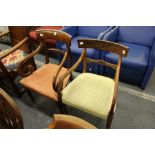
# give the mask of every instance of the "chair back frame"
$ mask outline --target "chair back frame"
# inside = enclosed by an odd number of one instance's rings
[[[56,91],[56,86],[58,79],[57,80],[60,71],[62,68],[67,59],[68,59],[69,63],[68,69],[69,68],[70,68],[72,63],[71,60],[71,58],[70,49],[72,36],[68,34],[65,32],[58,30],[46,30],[40,29],[42,30],[37,30],[36,33],[38,40],[40,40],[43,44],[46,39],[53,39],[57,41],[64,42],[66,45],[66,51],[61,50],[56,48],[47,48],[45,44],[44,43],[45,49],[45,63],[49,63],[49,56],[47,52],[52,51],[53,54],[62,55],[63,55],[63,58],[59,65],[58,69],[53,81],[53,87]]]
[[[78,39],[78,47],[81,48],[92,48],[103,51],[107,51],[118,54],[119,55],[126,57],[128,53],[128,48],[126,46],[113,42],[101,40],[91,39]]]
[[[71,46],[71,36],[68,34],[62,31],[56,30],[46,30],[40,29],[42,30],[36,30],[36,33],[38,40],[53,39],[57,41],[60,41],[65,43],[69,46]]]
[[[115,43],[109,42],[110,41],[105,41],[103,42],[102,40],[86,39],[78,39],[78,46],[79,48],[83,48],[84,52],[87,53],[87,48],[91,48],[99,50],[102,52],[103,51],[111,52],[118,55],[120,60],[121,58],[122,60],[122,56],[125,57],[126,57],[128,53],[128,48],[126,46]],[[88,63],[96,63],[101,65],[105,65],[112,68],[116,70],[118,65],[120,64],[118,63],[119,64],[113,64],[103,60],[99,60],[93,59],[86,57],[86,54],[84,54],[83,63],[83,72],[86,72],[87,64]],[[119,60],[117,61],[119,62]]]

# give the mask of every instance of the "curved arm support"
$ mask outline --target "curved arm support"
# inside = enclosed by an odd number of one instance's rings
[[[2,59],[10,54],[16,50],[21,46],[27,41],[28,41],[28,39],[26,36],[24,39],[14,46],[6,51],[7,52],[2,52],[0,55],[0,59]]]
[[[11,32],[7,31],[4,31],[6,32],[0,32],[0,37],[2,37],[7,35]]]
[[[62,89],[63,83],[63,80],[77,68],[83,60],[86,54],[86,52],[87,51],[83,50],[81,55],[79,59],[77,61],[64,75],[60,77],[58,82],[56,86],[56,89],[59,93]]]
[[[34,51],[24,58],[19,64],[17,68],[17,70],[18,74],[22,76],[23,77],[30,76],[28,75],[32,74],[33,71],[34,73],[35,68],[32,64],[31,66],[29,62],[32,60],[32,59],[34,55],[38,54],[42,49],[44,45],[42,42],[41,42],[35,51]]]

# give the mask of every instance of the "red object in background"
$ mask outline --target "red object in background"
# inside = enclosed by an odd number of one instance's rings
[[[34,29],[36,30],[45,29],[43,30],[48,30],[52,29],[59,30],[63,28],[62,26],[41,26],[41,27]],[[48,47],[55,47],[56,41],[52,39],[49,39],[45,40],[45,41]],[[36,32],[35,31],[31,31],[29,34],[30,38],[35,41],[37,41]]]

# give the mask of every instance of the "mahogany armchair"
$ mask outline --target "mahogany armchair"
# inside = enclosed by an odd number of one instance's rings
[[[128,47],[127,47],[123,45],[107,41],[100,40],[86,39],[78,39],[78,44],[79,48],[83,48],[82,54],[81,55],[77,62],[73,65],[71,69],[64,74],[60,79],[58,83],[56,88],[57,90],[62,103],[69,106],[76,108],[93,115],[106,120],[106,128],[110,128],[114,113],[116,105],[119,77],[121,64],[122,62],[122,57],[126,57],[128,53]],[[97,60],[86,57],[87,49],[88,48],[92,48],[97,49],[102,51],[111,52],[117,55],[118,57],[118,63],[114,64],[107,62],[103,60]],[[116,71],[114,79],[107,77],[90,73],[84,73],[86,72],[87,64],[90,63],[96,63],[101,65],[105,65],[109,67],[110,67]],[[83,73],[81,74],[77,77],[63,89],[62,87],[64,79],[76,69],[81,62],[83,62]]]
[[[19,96],[21,96],[22,92],[20,91],[18,87],[15,83],[15,79],[17,78],[18,74],[17,69],[19,64],[28,54],[28,52],[20,49],[24,44],[28,42],[28,37],[24,37],[20,42],[18,41],[17,41],[18,43],[9,49],[8,50],[4,50],[0,51],[0,76],[1,84],[3,80],[7,80],[8,82],[7,86],[11,89]],[[34,66],[35,69],[36,67],[33,58],[32,59],[28,61],[30,62],[26,64],[29,65],[31,65],[30,64]],[[1,37],[5,36],[9,34],[9,30],[8,32],[4,32],[0,33],[0,37]]]
[[[41,46],[45,53],[45,64],[40,68],[35,71],[32,67],[29,71],[31,72],[25,73],[22,70],[22,69],[29,60],[38,53],[40,52],[38,51],[32,53],[20,63],[18,70],[19,74],[24,77],[20,82],[27,90],[31,90],[48,98],[52,100],[57,102],[57,105],[61,113],[63,112],[62,107],[61,105],[60,107],[59,99],[57,93],[54,89],[59,78],[61,76],[65,73],[66,73],[68,69],[63,67],[64,64],[66,60],[69,60],[70,63],[70,53],[71,37],[69,34],[56,30],[37,30],[36,32],[38,40],[40,41]],[[57,41],[58,42],[62,42],[66,44],[66,52],[63,51],[56,48],[48,48],[47,49],[45,40],[47,40],[48,39],[53,39]],[[50,52],[54,54],[58,54],[63,55],[63,59],[59,65],[50,63],[49,59],[48,52]],[[65,80],[64,79],[63,88],[66,85],[70,77],[70,75],[69,74]]]
[[[96,127],[82,119],[80,119],[80,118],[69,115],[55,114],[53,118],[53,121],[49,123],[48,128],[49,129],[96,129]]]
[[[13,100],[11,98],[5,91],[0,88],[0,129],[22,129],[23,127],[23,122],[21,114],[17,106]]]

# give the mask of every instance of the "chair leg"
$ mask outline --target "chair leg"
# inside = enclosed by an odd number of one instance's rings
[[[64,103],[63,105],[65,114],[68,114],[67,107]]]
[[[20,91],[16,84],[13,82],[14,81],[10,79],[10,83],[11,83],[13,89],[19,98],[23,96],[21,95],[24,93],[20,92]]]
[[[35,100],[33,96],[32,95],[31,91],[27,89],[26,90],[32,102],[35,102]]]
[[[73,81],[73,76],[71,72],[70,79],[68,80]]]
[[[69,68],[73,67],[72,66],[72,58],[70,54],[69,54],[68,58],[69,64]],[[70,81],[72,81],[73,80],[73,76],[71,72],[70,77]]]
[[[61,114],[65,114],[64,113],[62,102],[59,101],[56,103]]]
[[[106,129],[110,129],[113,118],[114,114],[114,112],[111,112],[108,116],[106,124]]]

